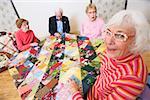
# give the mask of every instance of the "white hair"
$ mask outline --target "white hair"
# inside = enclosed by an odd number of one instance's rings
[[[131,52],[136,53],[138,52],[139,53],[149,50],[150,50],[150,26],[146,18],[142,13],[138,11],[127,10],[123,10],[119,12],[112,17],[108,22],[104,28],[106,28],[112,25],[122,25],[122,23],[125,19],[125,17],[126,17],[126,20],[130,21],[132,27],[133,26],[135,29],[135,38],[133,43],[131,47]],[[128,16],[127,18],[126,16]]]
[[[58,13],[64,14],[63,13],[63,12],[62,8],[58,8],[55,10],[55,14]]]

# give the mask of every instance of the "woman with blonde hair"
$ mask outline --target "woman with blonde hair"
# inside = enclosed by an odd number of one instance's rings
[[[98,17],[97,16],[97,9],[95,5],[93,4],[89,4],[86,8],[86,13],[88,17],[85,21],[83,21],[82,25],[81,23],[80,35],[82,36],[86,36],[87,37],[92,41],[94,39],[98,38],[102,38],[101,31],[102,33],[102,27],[104,26],[104,22],[102,18]]]

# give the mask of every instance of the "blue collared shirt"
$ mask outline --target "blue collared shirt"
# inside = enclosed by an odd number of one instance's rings
[[[59,33],[63,33],[63,25],[62,21],[57,21],[57,30]]]

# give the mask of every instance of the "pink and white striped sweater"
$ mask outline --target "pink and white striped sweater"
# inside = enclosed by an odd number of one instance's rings
[[[140,55],[134,55],[132,54],[124,58],[118,59],[112,59],[108,57],[107,58],[106,52],[102,57],[102,61],[100,70],[101,74],[97,77],[97,79],[95,83],[91,89],[88,93],[87,100],[127,100],[132,100],[136,98],[142,91],[144,88],[146,82],[147,76],[147,69],[143,62],[143,61]],[[74,93],[72,99],[75,100],[83,100],[81,95],[79,92],[75,92],[77,93]]]

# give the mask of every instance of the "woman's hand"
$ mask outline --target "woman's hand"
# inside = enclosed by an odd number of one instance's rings
[[[70,90],[71,94],[73,94],[78,91],[79,91],[79,86],[74,80],[70,79],[69,78],[67,85]]]
[[[54,35],[58,38],[62,37],[61,36],[60,33],[55,33]]]

